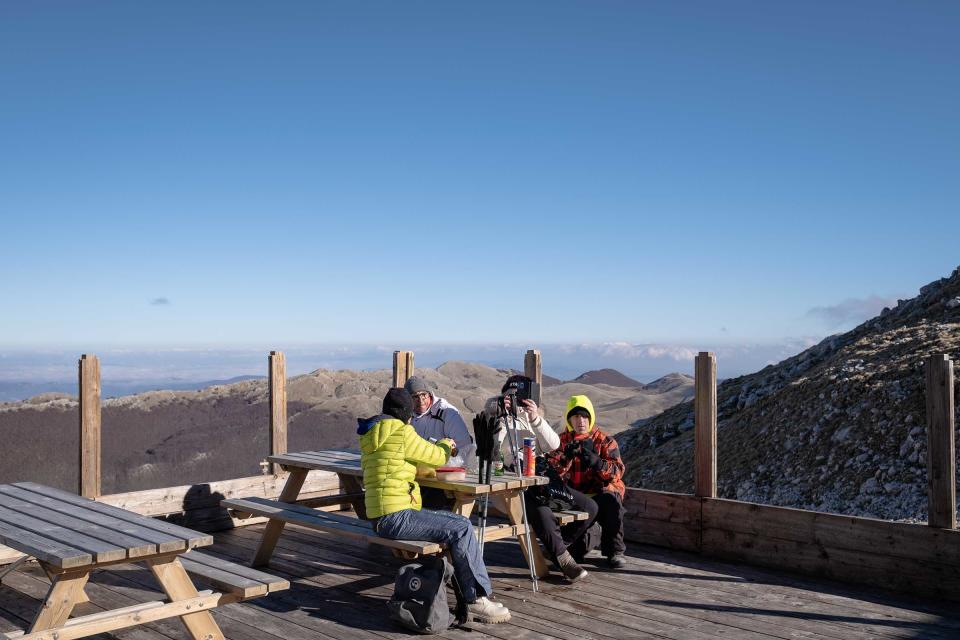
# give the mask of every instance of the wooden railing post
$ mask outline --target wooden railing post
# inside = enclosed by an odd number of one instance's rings
[[[542,373],[541,354],[539,350],[530,349],[526,352],[524,360],[524,375],[532,379],[537,385],[540,391],[537,397],[532,399],[536,402],[538,406],[542,405]]]
[[[696,496],[716,498],[717,494],[717,379],[716,356],[711,352],[700,352],[695,359],[695,467],[694,480]]]
[[[270,455],[284,454],[288,452],[286,376],[285,355],[279,351],[271,351],[268,359],[269,367],[270,424]],[[281,470],[271,463],[270,471],[275,474]]]
[[[408,379],[414,374],[414,355],[412,351],[395,351],[393,359],[393,387],[403,387]]]
[[[79,494],[84,497],[95,498],[101,495],[101,376],[99,359],[94,355],[83,354],[78,362],[79,377],[79,417],[80,439],[79,482]]]
[[[952,530],[957,527],[955,440],[955,406],[953,364],[947,355],[936,355],[928,358],[925,364],[926,386],[926,411],[928,447],[927,456],[928,486],[928,526]]]

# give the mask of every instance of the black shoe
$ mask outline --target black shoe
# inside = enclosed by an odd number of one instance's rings
[[[577,563],[569,552],[565,552],[557,558],[557,563],[561,571],[567,580],[572,583],[587,577],[588,572]]]
[[[609,556],[607,560],[610,567],[614,569],[619,569],[623,568],[626,564],[625,558],[622,553],[616,553],[615,555]]]

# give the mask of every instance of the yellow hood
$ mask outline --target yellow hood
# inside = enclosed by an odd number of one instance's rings
[[[567,417],[572,409],[579,408],[583,408],[587,410],[589,414],[589,425],[591,432],[595,424],[595,413],[591,400],[585,395],[574,395],[569,398],[564,416],[567,431],[574,432]]]

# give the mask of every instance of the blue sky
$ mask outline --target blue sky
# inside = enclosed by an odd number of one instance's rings
[[[701,347],[819,337],[849,327],[958,266],[960,186],[960,3],[952,2],[707,2],[265,3],[3,2],[0,6],[0,343],[7,348],[118,346],[244,345],[470,343],[674,343]]]

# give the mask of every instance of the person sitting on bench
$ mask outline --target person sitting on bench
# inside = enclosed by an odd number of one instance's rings
[[[472,619],[484,623],[499,623],[508,621],[511,616],[506,607],[490,599],[492,587],[470,519],[451,512],[422,509],[420,490],[416,478],[417,466],[437,467],[445,463],[455,450],[454,442],[448,438],[433,444],[419,436],[409,422],[413,412],[413,401],[410,394],[402,388],[391,388],[384,398],[380,415],[358,420],[365,498],[366,513],[378,535],[395,540],[420,540],[444,543],[449,551],[456,576]]]

